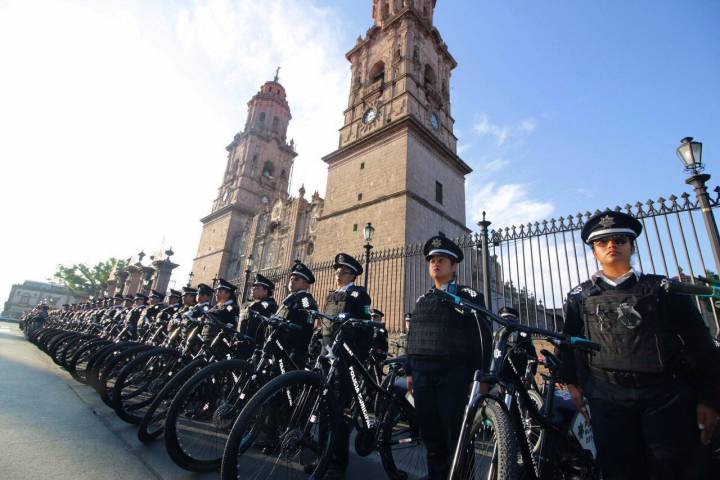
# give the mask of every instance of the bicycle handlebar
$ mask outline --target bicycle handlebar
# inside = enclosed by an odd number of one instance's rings
[[[720,286],[712,286],[695,284],[673,281],[669,279],[664,279],[661,284],[661,287],[668,293],[672,293],[690,295],[699,296],[720,298]]]

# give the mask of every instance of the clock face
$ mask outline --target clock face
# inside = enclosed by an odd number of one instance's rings
[[[376,119],[377,115],[376,109],[372,108],[367,109],[364,114],[362,119],[363,123],[368,124],[372,122]]]
[[[440,124],[438,116],[434,113],[431,113],[430,120],[432,128],[436,130],[439,128]]]

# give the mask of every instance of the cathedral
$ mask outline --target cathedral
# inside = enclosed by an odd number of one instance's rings
[[[458,156],[449,96],[451,72],[457,64],[432,22],[437,0],[372,0],[372,25],[346,54],[352,78],[337,149],[322,158],[329,168],[324,200],[316,192],[308,197],[303,187],[297,192],[288,192],[296,152],[293,141],[287,139],[287,129],[292,117],[286,93],[276,73],[249,102],[245,127],[227,147],[227,166],[210,214],[202,219],[202,235],[192,270],[195,282],[210,283],[215,276],[231,279],[239,278],[252,254],[254,271],[289,267],[295,258],[307,263],[325,262],[341,251],[354,250],[362,243],[362,228],[369,222],[380,232],[373,243],[378,251],[419,242],[440,231],[452,238],[466,233],[464,178],[472,169]]]

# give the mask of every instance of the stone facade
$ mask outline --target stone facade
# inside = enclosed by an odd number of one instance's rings
[[[266,83],[250,102],[245,131],[237,135],[230,146],[225,175],[211,214],[203,219],[203,231],[193,269],[193,282],[210,283],[215,276],[242,280],[250,254],[254,259],[253,271],[288,268],[294,259],[315,263],[329,261],[339,251],[356,252],[363,244],[363,227],[370,221],[377,232],[373,242],[376,252],[423,241],[439,231],[453,238],[466,233],[464,179],[471,170],[457,155],[449,93],[450,74],[456,63],[432,22],[436,0],[372,0],[372,26],[347,54],[352,80],[337,150],[323,158],[329,167],[325,200],[316,193],[308,201],[302,188],[296,198],[285,193],[295,153],[292,142],[285,144],[285,131],[291,117],[284,90],[277,80]],[[408,273],[402,259],[394,264],[392,288],[383,290],[383,305],[401,315]],[[269,135],[266,125],[259,122],[261,112],[265,112],[265,119],[278,118],[278,130]],[[258,173],[257,166],[270,160],[275,166],[272,178]],[[272,201],[261,201],[265,195]]]
[[[248,104],[248,114],[244,130],[236,135],[231,143],[226,148],[228,152],[227,163],[222,183],[210,214],[202,219],[203,229],[192,271],[196,282],[210,283],[215,276],[231,277],[234,270],[237,253],[245,250],[245,242],[255,216],[265,211],[277,201],[286,199],[293,161],[296,154],[293,141],[287,142],[286,135],[291,115],[284,87],[279,83],[277,75],[273,81],[266,82]]]
[[[32,281],[25,281],[21,284],[16,284],[12,286],[10,294],[4,305],[2,316],[19,319],[24,312],[31,309],[41,302],[45,302],[52,308],[58,308],[64,304],[70,304],[78,301],[66,287],[57,284]]]
[[[457,65],[432,22],[435,0],[374,0],[372,14],[374,24],[346,55],[351,65],[351,85],[348,104],[340,132],[339,149],[323,158],[329,167],[324,211],[318,222],[316,256],[328,258],[344,248],[357,228],[371,221],[378,233],[375,243],[376,248],[388,248],[422,241],[440,231],[452,237],[466,233],[464,179],[471,170],[457,155],[449,97],[450,73]]]

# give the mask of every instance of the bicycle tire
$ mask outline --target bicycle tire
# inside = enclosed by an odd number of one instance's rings
[[[268,418],[276,419],[286,417],[297,418],[299,423],[305,421],[303,408],[297,414],[295,409],[289,407],[290,402],[285,402],[289,391],[302,392],[294,398],[299,401],[305,395],[306,402],[296,401],[296,408],[300,405],[304,407],[312,403],[314,395],[320,395],[323,387],[323,379],[318,373],[304,370],[295,370],[276,377],[261,388],[247,403],[236,420],[228,437],[222,459],[221,480],[233,480],[252,477],[257,480],[277,478],[290,478],[291,473],[299,480],[318,480],[322,479],[330,461],[332,441],[332,427],[328,417],[322,413],[315,420],[318,426],[317,457],[314,461],[310,458],[300,462],[301,468],[291,466],[288,470],[288,475],[279,474],[273,470],[265,477],[255,474],[250,476],[244,472],[247,461],[239,468],[238,458],[242,458],[257,462],[256,457],[249,458],[258,448],[262,449],[256,429],[266,430]],[[302,428],[285,428],[275,447],[263,447],[266,449],[271,448],[270,452],[262,451],[262,454],[275,453],[278,449],[282,452],[290,452],[290,448],[284,448],[289,442],[292,433],[306,431]],[[308,445],[300,439],[296,441],[298,445]],[[314,422],[311,417],[307,414],[307,422]],[[256,421],[261,419],[263,425],[257,426]],[[287,410],[278,407],[283,404],[288,406]],[[321,412],[329,413],[328,409],[321,408]],[[272,435],[268,435],[267,439],[273,441]],[[252,447],[253,453],[245,455]],[[279,431],[279,426],[275,425],[275,430]],[[267,416],[270,411],[273,415]]]

